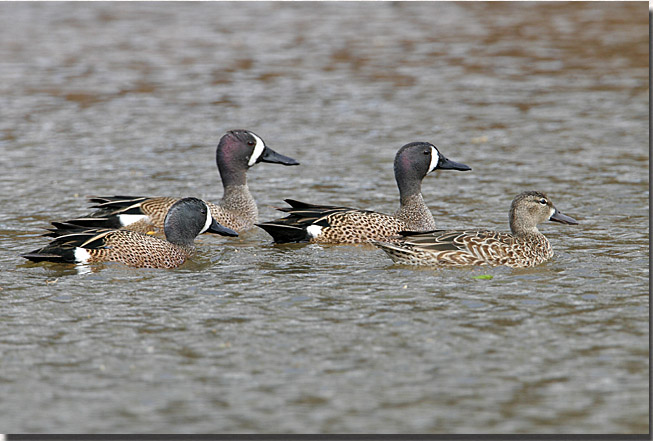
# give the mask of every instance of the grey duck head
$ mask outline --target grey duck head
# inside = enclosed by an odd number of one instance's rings
[[[408,196],[421,193],[421,183],[424,177],[431,172],[438,169],[448,170],[469,171],[471,167],[448,159],[440,153],[436,146],[427,142],[411,142],[400,148],[395,157],[394,164],[394,169],[395,177],[402,198]]]
[[[520,234],[534,232],[538,232],[537,225],[549,220],[566,224],[577,225],[578,221],[559,212],[548,197],[543,192],[537,191],[526,191],[516,196],[512,201],[509,218],[510,218],[510,227],[513,234]]]
[[[180,246],[187,247],[192,246],[196,236],[205,232],[213,233],[225,236],[238,236],[237,232],[221,225],[212,218],[210,210],[205,202],[197,198],[189,197],[176,201],[169,210],[164,221],[164,232],[167,240],[172,243]]]
[[[299,165],[299,162],[292,158],[280,154],[269,148],[261,138],[252,132],[247,130],[230,130],[220,140],[216,150],[216,162],[224,185],[245,185],[246,181],[246,171],[256,163],[263,162],[287,165]]]

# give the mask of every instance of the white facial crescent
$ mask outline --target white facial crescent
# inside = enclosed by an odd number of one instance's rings
[[[437,166],[439,162],[439,154],[437,150],[437,149],[432,146],[431,149],[431,159],[429,168],[427,174],[433,171]]]
[[[212,216],[211,211],[208,206],[208,205],[205,204],[207,210],[207,214],[205,224],[203,228],[200,232],[199,234],[201,234],[207,231],[211,225],[212,223]]]
[[[262,154],[265,148],[265,145],[262,139],[261,139],[256,135],[252,133],[252,135],[256,140],[256,144],[254,148],[253,152],[248,162],[248,166],[250,167],[254,165]]]

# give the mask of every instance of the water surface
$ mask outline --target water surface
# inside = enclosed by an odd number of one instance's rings
[[[0,427],[3,432],[191,433],[644,433],[649,431],[649,288],[648,17],[645,3],[512,4],[462,3],[208,3],[0,3],[0,271]],[[222,191],[214,160],[216,143],[227,129],[252,129],[277,151],[300,160],[300,168],[258,164],[247,174],[263,220],[272,219],[284,197],[393,212],[399,201],[391,163],[399,146],[418,139],[435,143],[446,157],[472,166],[473,172],[436,172],[423,181],[424,197],[442,228],[476,227],[506,230],[510,200],[522,190],[544,190],[562,212],[580,220],[578,227],[551,223],[541,226],[557,253],[551,262],[526,271],[503,268],[422,269],[393,265],[384,253],[370,246],[272,245],[264,231],[254,230],[236,239],[201,236],[198,256],[178,270],[141,270],[107,263],[81,275],[70,266],[28,264],[18,256],[47,242],[39,235],[49,222],[87,213],[86,194],[194,195],[218,202]]]

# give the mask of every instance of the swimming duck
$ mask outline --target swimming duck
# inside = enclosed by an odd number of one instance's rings
[[[538,230],[537,225],[548,220],[572,225],[579,224],[576,220],[559,212],[548,197],[544,193],[537,191],[526,191],[516,196],[512,202],[509,216],[511,233],[479,230],[436,230],[428,232],[400,232],[402,239],[397,242],[384,242],[376,241],[372,243],[387,253],[395,262],[403,264],[445,266],[486,265],[504,265],[515,268],[531,267],[542,263],[550,259],[554,254],[548,239]]]
[[[268,222],[255,224],[270,234],[276,243],[301,242],[328,243],[363,243],[372,240],[381,240],[394,235],[403,230],[432,230],[436,228],[434,219],[423,199],[421,192],[422,181],[425,176],[436,169],[465,171],[472,169],[468,166],[448,159],[440,153],[436,146],[427,142],[412,142],[400,148],[395,157],[394,164],[395,177],[400,193],[400,208],[392,215],[346,207],[323,205],[314,205],[290,199],[285,200],[290,206],[279,210],[290,214],[286,217]]]
[[[224,190],[222,199],[218,205],[207,201],[212,217],[222,225],[240,232],[252,228],[258,217],[258,207],[247,186],[246,173],[249,168],[260,162],[274,163],[285,165],[299,165],[295,159],[282,155],[269,148],[259,136],[249,130],[233,130],[228,132],[220,139],[216,152],[216,160]],[[163,229],[163,225],[166,214],[170,208],[180,198],[168,197],[112,196],[108,197],[91,197],[90,201],[97,204],[92,207],[99,209],[85,217],[66,221],[66,223],[89,227],[121,228],[145,233],[150,232],[160,233]]]
[[[236,232],[219,224],[211,215],[208,205],[202,200],[195,198],[183,198],[174,203],[169,209],[164,221],[165,240],[136,231],[98,228],[88,228],[66,223],[53,223],[56,228],[46,235],[57,238],[44,247],[21,256],[35,262],[47,261],[88,264],[102,262],[120,262],[132,267],[147,268],[175,268],[184,263],[195,251],[194,240],[196,236],[204,232],[216,233],[225,236],[238,236]]]

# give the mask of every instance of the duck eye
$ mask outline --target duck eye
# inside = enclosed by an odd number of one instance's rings
[[[248,142],[247,140],[247,145],[252,146],[254,146],[256,143],[254,141],[250,140]]]
[[[424,150],[424,155],[430,155],[431,153],[431,151],[429,150]]]
[[[543,204],[541,205],[545,205],[547,204],[547,200],[544,198],[543,198],[539,200],[539,203]]]

